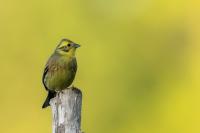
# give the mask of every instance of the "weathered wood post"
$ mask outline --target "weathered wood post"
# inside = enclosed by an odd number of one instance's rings
[[[82,93],[79,89],[72,87],[73,88],[66,89],[62,92],[58,93],[56,97],[52,99],[51,98],[50,104],[52,109],[53,119],[53,133],[81,133],[81,115],[82,97]]]

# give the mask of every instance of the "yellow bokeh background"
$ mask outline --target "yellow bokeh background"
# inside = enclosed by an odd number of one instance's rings
[[[51,133],[51,112],[50,108],[42,110],[41,106],[47,94],[42,84],[41,79],[45,63],[62,37],[66,37],[82,45],[80,49],[77,50],[78,70],[76,78],[73,84],[82,89],[83,93],[82,124],[82,130],[87,133],[200,133],[200,35],[200,2],[179,0],[83,0],[0,0],[0,81],[1,85],[0,102],[0,133]]]

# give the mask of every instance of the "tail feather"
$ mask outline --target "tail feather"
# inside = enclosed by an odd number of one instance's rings
[[[50,100],[56,96],[56,92],[48,91],[48,95],[42,107],[43,108],[45,108],[51,105],[49,103],[50,101]]]

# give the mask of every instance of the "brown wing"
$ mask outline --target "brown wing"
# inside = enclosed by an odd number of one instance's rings
[[[54,54],[54,55],[51,56],[48,61],[45,67],[42,78],[42,82],[46,90],[50,90],[49,89],[46,84],[45,81],[46,83],[46,75],[50,72],[51,72],[52,69],[51,68],[55,66],[56,60],[58,57],[58,56]]]
[[[48,66],[46,66],[44,70],[42,78],[42,82],[46,90],[49,90],[45,83],[45,79],[46,75],[47,74],[49,69],[48,70]]]

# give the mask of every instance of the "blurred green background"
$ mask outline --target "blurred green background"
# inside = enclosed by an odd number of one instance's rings
[[[73,84],[83,90],[82,129],[87,133],[200,133],[200,64],[200,25],[200,3],[177,0],[85,0],[0,0],[0,80],[1,84],[0,103],[0,133],[51,133],[51,112],[50,108],[42,111],[41,106],[47,94],[42,84],[41,79],[45,63],[62,37],[67,37],[83,46],[77,50],[78,70],[76,78]]]

